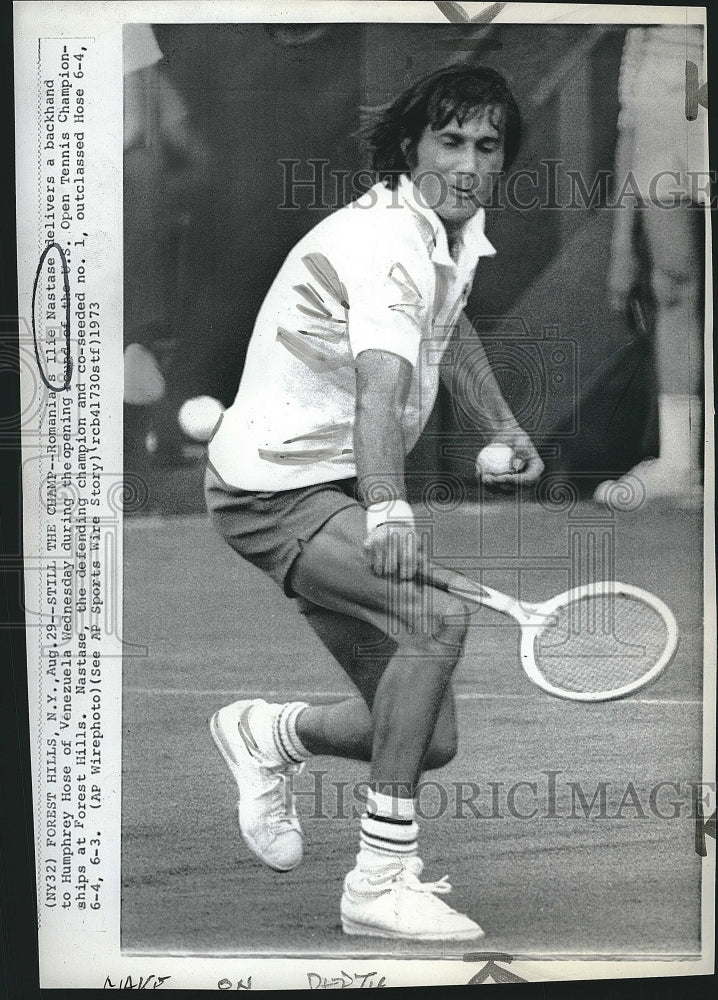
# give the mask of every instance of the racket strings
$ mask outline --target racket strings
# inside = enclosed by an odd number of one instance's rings
[[[548,682],[557,688],[574,692],[592,692],[615,691],[639,681],[658,663],[670,641],[668,625],[660,611],[642,599],[624,594],[589,595],[569,603],[555,612],[550,623],[534,640],[534,656],[536,667]]]

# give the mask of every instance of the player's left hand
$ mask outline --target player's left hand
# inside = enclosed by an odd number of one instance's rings
[[[510,446],[513,450],[516,470],[501,474],[482,473],[481,480],[486,485],[507,488],[516,488],[520,486],[532,484],[538,481],[544,470],[544,464],[529,436],[522,428],[518,427],[514,432],[501,435],[500,441]]]

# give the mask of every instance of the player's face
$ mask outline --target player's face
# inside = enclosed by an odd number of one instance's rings
[[[461,225],[473,216],[481,205],[488,204],[496,177],[503,167],[505,111],[501,107],[489,106],[461,124],[454,118],[436,132],[430,125],[425,129],[416,147],[411,175],[420,190],[423,204],[432,208],[445,223],[454,226]]]

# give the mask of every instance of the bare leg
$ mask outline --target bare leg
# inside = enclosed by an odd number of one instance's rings
[[[339,702],[321,705],[310,705],[297,718],[297,732],[307,749],[315,754],[330,755],[371,761],[374,731],[372,709],[378,684],[397,647],[396,643],[369,623],[321,607],[299,598],[301,613],[359,690],[361,697],[349,697]],[[449,687],[442,703],[431,741],[422,763],[422,770],[442,767],[455,756],[457,743],[455,709],[452,691]]]
[[[702,453],[702,409],[700,391],[702,368],[702,314],[700,297],[703,261],[701,209],[687,205],[669,209],[650,204],[638,212],[650,255],[652,288],[656,306],[656,353],[659,382],[658,400],[660,445],[659,459],[642,461],[618,482],[627,489],[636,489],[636,502],[664,497],[674,498],[685,507],[697,502]],[[601,483],[594,497],[600,502],[611,502],[612,483]]]
[[[446,706],[451,674],[460,654],[466,631],[466,608],[443,593],[408,582],[391,585],[371,573],[362,550],[365,517],[362,508],[351,508],[336,516],[306,547],[298,560],[291,582],[295,591],[316,606],[334,613],[331,618],[318,614],[315,620],[335,651],[339,642],[351,647],[341,660],[363,692],[373,720],[372,756],[367,810],[361,820],[360,846],[355,868],[346,875],[340,910],[345,933],[470,940],[483,935],[480,926],[436,898],[433,890],[446,891],[447,887],[418,882],[424,866],[417,854],[418,827],[414,817],[414,791],[442,710]],[[391,637],[393,649],[382,639],[367,650],[355,642],[350,632],[342,638],[337,629],[345,617],[370,625],[374,636]],[[347,702],[337,710],[347,713]]]
[[[236,702],[217,712],[211,722],[213,737],[234,775],[240,792],[240,829],[250,848],[268,865],[284,872],[293,869],[302,859],[302,834],[285,782],[308,751],[371,758],[370,785],[361,824],[356,865],[345,877],[340,911],[344,932],[410,939],[469,940],[483,935],[480,926],[436,898],[451,889],[445,879],[433,884],[419,882],[424,866],[418,855],[418,829],[413,798],[422,769],[433,760],[443,763],[455,753],[455,715],[449,680],[463,648],[468,618],[466,606],[443,592],[408,581],[391,583],[372,574],[363,549],[365,512],[357,505],[337,513],[304,547],[295,563],[290,582],[311,625],[353,680],[361,695],[330,706],[269,706],[261,700]],[[265,739],[273,744],[263,757]]]
[[[621,207],[614,213],[613,228],[608,275],[608,294],[611,307],[619,312],[623,312],[628,304],[630,295],[636,284],[639,276],[640,262],[636,252],[635,241],[636,207],[630,203]],[[620,130],[616,154],[615,173],[619,183],[623,183],[630,170],[635,141],[634,133],[625,126]]]
[[[656,304],[656,350],[660,390],[661,394],[692,395],[699,393],[702,366],[702,327],[700,293],[702,281],[703,249],[701,244],[702,214],[699,208],[686,205],[670,210],[651,205],[641,212],[641,220],[646,235],[651,261],[651,282]]]
[[[462,651],[466,628],[466,610],[462,603],[441,592],[412,582],[396,583],[374,576],[361,549],[364,535],[364,513],[359,507],[347,509],[334,517],[304,548],[292,575],[292,588],[314,605],[369,624],[380,635],[390,635],[396,649],[384,665],[377,683],[381,658],[363,672],[362,657],[358,657],[352,673],[370,690],[374,686],[371,708],[373,728],[371,781],[380,789],[384,787],[390,793],[410,797],[418,780],[449,685],[450,677]],[[308,733],[306,726],[303,735],[310,739],[320,733]]]

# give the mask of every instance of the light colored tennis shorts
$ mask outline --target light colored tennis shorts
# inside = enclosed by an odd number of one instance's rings
[[[231,487],[221,481],[209,466],[205,478],[205,498],[212,522],[219,533],[239,555],[268,574],[284,591],[288,597],[296,597],[290,586],[291,570],[305,543],[318,533],[326,523],[340,511],[350,507],[360,506],[355,498],[356,479],[316,484],[296,489],[277,492],[248,491]]]

